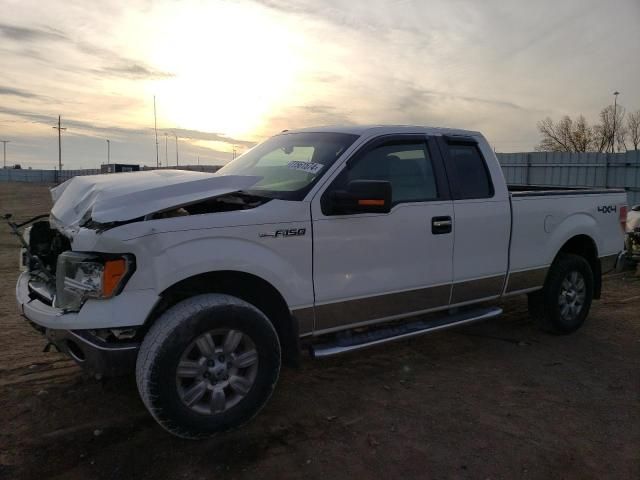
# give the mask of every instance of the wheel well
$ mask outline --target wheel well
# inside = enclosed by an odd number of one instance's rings
[[[568,240],[562,247],[559,252],[560,253],[574,254],[583,257],[588,262],[594,275],[594,298],[600,298],[601,292],[601,268],[596,245],[592,238],[586,235],[577,235]]]
[[[153,310],[144,325],[147,330],[161,314],[172,306],[185,299],[201,293],[222,293],[234,296],[250,303],[263,312],[274,326],[279,337],[282,350],[283,362],[288,366],[298,366],[300,351],[298,325],[292,316],[287,304],[279,291],[268,282],[261,278],[248,273],[233,271],[218,271],[199,274],[176,283],[162,292],[160,301]]]

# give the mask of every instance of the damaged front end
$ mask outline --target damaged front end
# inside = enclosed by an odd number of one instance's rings
[[[87,371],[96,375],[114,376],[130,373],[135,365],[139,345],[136,328],[124,328],[85,330],[71,330],[53,326],[67,316],[75,315],[86,298],[106,298],[117,293],[118,283],[118,272],[113,270],[113,256],[108,260],[71,251],[71,240],[50,225],[45,219],[49,215],[40,215],[21,223],[13,222],[11,214],[5,214],[4,218],[21,245],[19,260],[22,272],[16,287],[17,300],[22,314],[36,330],[45,336],[48,341],[43,351],[49,351],[51,346],[70,357]],[[124,275],[131,275],[135,269],[135,263],[130,259],[128,264],[118,265],[123,260],[115,259],[115,268],[124,270]]]
[[[52,306],[55,297],[57,261],[59,255],[65,251],[70,250],[71,246],[69,239],[56,230],[51,229],[48,221],[44,220],[48,215],[40,215],[20,223],[12,222],[12,214],[5,214],[4,217],[12,232],[18,239],[21,245],[19,261],[21,270],[28,273],[30,278],[29,287],[30,296],[32,295],[48,305]]]
[[[180,172],[174,173],[163,171],[139,175],[129,174],[74,178],[52,190],[53,207],[50,214],[38,216],[21,223],[13,222],[11,215],[5,215],[5,219],[21,244],[20,257],[21,274],[16,285],[16,297],[21,314],[53,345],[91,373],[110,376],[129,373],[134,370],[137,353],[145,328],[142,322],[158,302],[158,293],[147,284],[138,284],[131,288],[127,287],[138,268],[135,254],[110,231],[132,223],[165,225],[169,222],[184,223],[181,217],[253,209],[272,199],[242,191],[257,181],[255,177],[217,177]]]

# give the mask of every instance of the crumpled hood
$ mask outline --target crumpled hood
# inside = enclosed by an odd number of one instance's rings
[[[222,195],[249,188],[262,178],[255,176],[237,176],[179,170],[155,170],[151,171],[83,176],[77,176],[50,190],[54,204],[51,211],[52,222],[65,230],[75,230],[89,215],[94,222],[105,223],[126,221],[168,209],[175,208]]]

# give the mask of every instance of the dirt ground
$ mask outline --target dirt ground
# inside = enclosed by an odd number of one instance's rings
[[[506,314],[497,320],[324,361],[305,360],[299,370],[284,370],[275,395],[256,420],[238,431],[204,442],[182,441],[167,434],[150,418],[139,399],[133,378],[98,381],[84,376],[78,367],[58,353],[41,353],[45,341],[18,316],[14,301],[14,285],[17,274],[17,244],[4,225],[0,227],[0,479],[235,478],[239,479],[352,478],[506,478],[640,479],[640,279],[630,274],[609,276],[605,281],[603,299],[595,303],[587,325],[572,336],[550,336],[539,332],[527,317],[525,298],[516,298],[505,305]],[[47,212],[49,203],[46,187],[2,183],[0,187],[0,214],[8,210],[20,218]]]

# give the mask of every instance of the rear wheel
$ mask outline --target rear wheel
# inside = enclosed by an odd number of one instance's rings
[[[156,420],[171,433],[184,438],[204,438],[239,426],[254,417],[272,395],[280,370],[280,346],[277,335],[272,325],[263,313],[253,306],[235,297],[219,294],[206,294],[184,300],[165,312],[156,322],[145,337],[138,356],[136,374],[138,388],[144,404]]]
[[[583,257],[571,254],[561,254],[554,262],[551,267],[542,290],[529,294],[528,300],[529,312],[545,331],[560,334],[568,334],[578,329],[584,322],[589,312],[593,297],[594,283],[593,273],[589,264]]]

